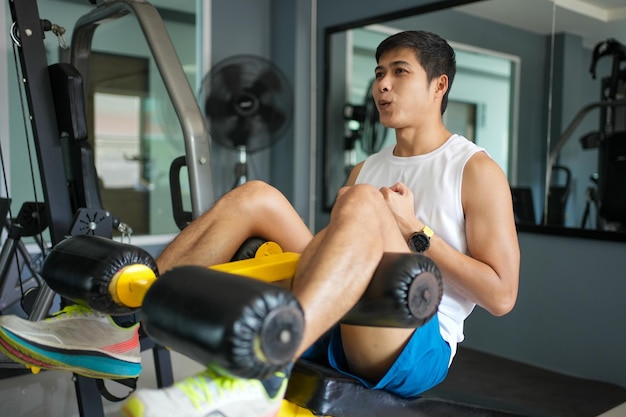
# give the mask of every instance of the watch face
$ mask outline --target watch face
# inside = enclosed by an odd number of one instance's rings
[[[410,244],[410,248],[414,251],[419,253],[423,252],[429,248],[430,240],[425,234],[420,232],[421,233],[414,233],[409,240]]]

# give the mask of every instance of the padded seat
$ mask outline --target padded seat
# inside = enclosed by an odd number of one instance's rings
[[[426,394],[414,400],[407,400],[384,391],[367,389],[358,382],[326,366],[307,360],[301,359],[294,366],[285,397],[289,401],[299,406],[310,410],[313,414],[322,416],[353,417],[446,417],[454,416],[475,417],[499,417],[528,416],[532,414],[519,414],[508,411],[506,406],[502,405],[495,407],[476,404],[464,400],[443,398],[434,395]]]

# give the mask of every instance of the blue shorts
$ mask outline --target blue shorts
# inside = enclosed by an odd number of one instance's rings
[[[401,353],[383,378],[377,382],[367,381],[349,372],[342,346],[340,327],[336,325],[305,352],[303,358],[326,364],[343,374],[360,381],[363,385],[371,389],[378,389],[388,391],[405,398],[414,398],[441,382],[447,375],[450,359],[451,351],[450,347],[440,334],[438,317],[435,315],[430,321],[415,331]]]

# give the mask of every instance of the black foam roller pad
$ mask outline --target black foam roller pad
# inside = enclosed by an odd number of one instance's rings
[[[155,341],[206,365],[216,365],[236,376],[247,378],[264,378],[283,368],[294,360],[294,355],[302,339],[304,328],[303,311],[295,298],[289,291],[261,281],[196,266],[182,266],[165,273],[151,286],[144,299],[142,313],[144,329]]]
[[[443,292],[443,285],[439,269],[431,259],[423,255],[415,253],[385,253],[382,258],[363,296],[354,308],[342,319],[341,323],[354,325],[411,328],[419,327],[432,318],[437,311]]]
[[[112,298],[109,291],[109,285],[116,273],[126,266],[138,264],[149,266],[158,276],[156,264],[152,256],[143,249],[102,237],[87,235],[77,235],[66,239],[55,245],[46,258],[42,268],[42,276],[51,289],[64,297],[77,303],[86,305],[98,311],[112,315],[124,315],[132,313],[138,310],[117,304]]]
[[[255,257],[258,250],[267,240],[260,238],[253,237],[248,239],[244,242],[233,256],[231,261],[236,261],[250,259]]]

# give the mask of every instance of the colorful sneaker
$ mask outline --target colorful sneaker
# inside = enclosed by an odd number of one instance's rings
[[[287,385],[288,379],[285,373],[280,372],[265,380],[249,379],[243,379],[224,375],[208,368],[206,371],[176,383],[172,386],[164,389],[138,389],[122,407],[122,414],[127,417],[192,417],[196,416],[209,417],[272,417],[278,413]]]
[[[138,336],[139,323],[127,328],[119,327],[110,316],[93,311],[89,308],[77,305],[71,305],[56,313],[51,317],[41,321],[29,321],[14,315],[0,316],[0,349],[10,358],[31,368],[35,373],[40,369],[54,369],[67,371],[93,378],[120,379],[137,377],[141,371],[139,334]]]

